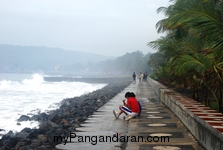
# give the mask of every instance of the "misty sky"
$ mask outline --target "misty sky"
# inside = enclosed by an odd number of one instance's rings
[[[156,9],[162,6],[166,7],[170,4],[168,0],[0,0],[0,44],[7,44],[27,46],[44,46],[69,50],[89,52],[110,56],[119,56],[139,50],[145,54],[149,52],[157,52],[146,45],[149,42],[157,39],[163,34],[158,34],[155,25],[159,20],[164,19],[164,13],[157,14]]]

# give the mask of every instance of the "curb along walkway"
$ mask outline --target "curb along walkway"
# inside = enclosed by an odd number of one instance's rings
[[[77,128],[75,133],[71,135],[77,136],[67,140],[69,142],[57,145],[55,149],[66,150],[87,150],[89,149],[94,150],[98,149],[115,150],[120,150],[124,149],[129,150],[194,150],[201,150],[203,149],[197,142],[180,121],[169,109],[162,104],[152,88],[148,82],[138,82],[131,84],[120,93],[110,100],[110,101],[100,108],[81,125],[81,127]],[[137,98],[140,102],[143,110],[140,117],[125,121],[122,114],[119,119],[115,119],[113,113],[112,114],[113,109],[118,110],[119,105],[121,105],[124,98],[125,93],[129,91],[135,93]]]

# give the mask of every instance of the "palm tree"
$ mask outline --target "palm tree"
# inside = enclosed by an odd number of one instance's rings
[[[201,88],[208,92],[212,93],[218,103],[219,107],[219,111],[223,111],[222,103],[223,91],[223,50],[223,37],[222,39],[223,31],[223,13],[222,0],[208,0],[204,1],[198,0],[176,0],[174,4],[167,7],[160,7],[157,12],[164,12],[167,16],[167,18],[162,20],[157,23],[157,32],[168,32],[166,39],[165,38],[159,39],[148,44],[154,48],[159,48],[159,52],[163,52],[167,62],[171,63],[170,67],[174,68],[175,72],[175,75],[181,78],[181,76],[187,76],[189,80],[186,80],[195,92],[197,88]],[[207,95],[205,104],[208,105],[208,93]]]

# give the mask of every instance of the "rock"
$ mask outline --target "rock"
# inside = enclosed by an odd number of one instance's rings
[[[15,138],[19,138],[23,139],[27,138],[29,134],[26,132],[22,131],[20,132],[19,132],[15,134]]]
[[[43,142],[43,141],[47,140],[47,139],[46,135],[42,134],[40,134],[40,136],[39,134],[37,138],[39,139],[39,140]]]
[[[6,150],[6,145],[5,145],[1,147],[0,146],[0,150]]]
[[[16,150],[20,150],[21,147],[26,146],[26,143],[24,142],[18,142],[15,147]]]
[[[32,119],[30,120],[41,121],[41,117],[38,115],[34,115],[30,118]]]
[[[59,123],[60,117],[58,114],[55,114],[51,116],[50,119],[52,122]]]
[[[16,121],[20,122],[25,121],[30,121],[32,119],[30,117],[26,115],[24,115],[20,116],[20,118]]]
[[[57,124],[49,120],[46,122],[51,125],[53,127],[57,126]]]
[[[64,118],[61,120],[61,124],[64,125],[69,125],[69,122],[65,119]]]
[[[8,137],[7,139],[1,139],[0,141],[2,142],[0,142],[2,147],[0,148],[4,147],[10,149],[8,148],[12,148],[15,147],[17,143],[19,140],[20,139]],[[4,148],[3,150],[5,150]]]
[[[14,135],[13,131],[10,130],[7,134],[5,134],[2,138],[2,140],[4,136],[7,137],[12,137]]]
[[[6,139],[8,140],[4,140],[0,143],[3,143],[1,144],[5,146],[8,145],[10,143],[10,139]]]
[[[38,136],[38,130],[37,129],[33,129],[29,134],[29,135],[26,137],[31,139],[34,138]]]
[[[48,137],[53,138],[54,136],[58,136],[63,134],[64,133],[63,128],[61,125],[59,125],[55,127],[51,127],[49,131],[46,133],[48,136]]]
[[[30,144],[30,148],[36,148],[40,146],[42,142],[40,139],[37,139],[31,142],[33,143]]]
[[[47,132],[47,130],[48,132],[51,126],[51,125],[46,122],[47,123],[42,123],[39,128],[38,130],[38,134],[43,134]]]
[[[18,142],[25,142],[27,144],[31,143],[31,139],[29,138],[24,138],[26,139],[22,139]]]
[[[42,113],[38,116],[40,116],[41,121],[47,121],[49,116],[45,113]]]
[[[42,146],[40,146],[35,149],[37,150],[48,150],[48,147]]]
[[[23,146],[18,149],[20,150],[28,150],[29,149],[28,146]]]
[[[30,118],[31,120],[40,121],[38,122],[43,122],[48,120],[49,115],[48,115],[45,113],[40,113],[39,115],[35,115]]]
[[[64,129],[66,129],[72,126],[70,124],[66,119],[62,119],[61,121],[61,125],[62,124]]]
[[[27,127],[23,129],[19,132],[24,132],[28,133],[32,132],[32,129]]]

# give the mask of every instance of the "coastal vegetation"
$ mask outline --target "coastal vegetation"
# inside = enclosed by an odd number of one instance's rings
[[[149,42],[148,46],[158,50],[156,53],[152,54],[148,63],[152,70],[151,77],[161,82],[170,87],[181,89],[190,89],[195,100],[213,108],[223,113],[223,37],[223,0],[177,0],[172,2],[172,4],[167,7],[161,7],[157,9],[158,13],[162,12],[167,17],[156,23],[158,33],[166,33],[165,35],[154,41]]]
[[[125,55],[118,57],[114,59],[110,59],[105,61],[102,61],[98,63],[91,66],[90,68],[91,68],[95,71],[100,72],[102,71],[106,73],[111,73],[126,74],[131,76],[133,72],[140,73],[148,72],[149,73],[151,72],[151,68],[148,65],[148,60],[150,59],[151,53],[145,54],[144,54],[140,51],[137,50],[137,51],[130,53],[126,53]]]

